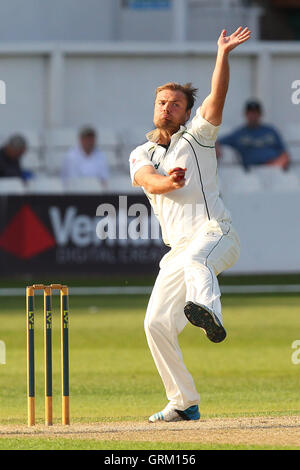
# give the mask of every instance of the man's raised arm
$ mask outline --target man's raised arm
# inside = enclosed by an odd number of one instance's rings
[[[229,83],[229,64],[228,57],[230,52],[235,48],[249,39],[251,35],[250,29],[239,27],[234,33],[229,36],[226,36],[226,30],[223,30],[218,40],[218,50],[215,68],[213,73],[211,87],[211,92],[203,102],[201,108],[201,114],[203,118],[215,126],[219,126],[222,121],[222,115],[224,106]]]

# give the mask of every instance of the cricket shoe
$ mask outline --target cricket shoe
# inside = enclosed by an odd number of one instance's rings
[[[184,308],[184,312],[188,320],[195,326],[202,328],[205,332],[209,340],[215,343],[222,342],[226,337],[226,332],[220,321],[217,317],[211,310],[206,307],[202,305],[198,305],[190,301],[186,303]]]
[[[190,407],[183,411],[174,409],[167,405],[165,409],[157,413],[156,413],[149,417],[149,422],[157,422],[159,421],[172,422],[188,420],[200,420],[200,415],[198,405],[194,405]]]

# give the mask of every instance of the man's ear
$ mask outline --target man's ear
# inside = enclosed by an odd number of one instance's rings
[[[186,122],[190,119],[191,111],[191,109],[189,109],[186,113]]]

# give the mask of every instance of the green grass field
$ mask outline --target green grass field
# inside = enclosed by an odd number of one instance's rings
[[[180,336],[180,343],[186,364],[193,376],[202,399],[200,407],[202,418],[227,417],[300,415],[299,386],[300,365],[292,364],[292,342],[300,337],[298,328],[300,311],[299,296],[295,295],[228,295],[223,297],[223,315],[228,337],[225,342],[217,345],[209,342],[201,330],[189,325]],[[114,296],[74,297],[70,298],[70,365],[71,417],[72,423],[85,423],[127,421],[145,422],[149,415],[165,406],[166,399],[162,385],[146,343],[143,328],[144,313],[147,303],[147,296]],[[0,393],[0,425],[22,425],[27,423],[26,392],[26,355],[25,298],[1,298],[0,319],[1,323],[0,338],[6,345],[6,365],[0,365],[1,382]],[[24,438],[0,438],[0,449],[76,448],[135,449],[171,449],[234,448],[227,445],[207,445],[191,443],[150,443],[83,440]],[[37,423],[43,423],[44,411],[44,375],[42,319],[42,298],[38,296],[36,306],[36,367]],[[54,407],[54,423],[60,423],[60,361],[59,354],[60,340],[58,299],[54,299],[53,365]],[[244,448],[271,448],[271,446],[245,446]]]

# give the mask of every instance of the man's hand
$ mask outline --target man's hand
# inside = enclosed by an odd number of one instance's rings
[[[289,168],[290,162],[290,157],[288,153],[286,152],[282,152],[279,156],[272,160],[267,162],[266,164],[272,166],[278,166],[282,168],[283,170],[287,170]]]
[[[182,180],[184,180],[185,176],[186,168],[184,168],[176,167],[168,172],[168,173],[170,176],[172,181],[175,182],[179,182]]]
[[[238,46],[239,45],[250,39],[251,35],[251,31],[246,26],[245,28],[239,27],[234,33],[229,36],[226,36],[227,32],[225,29],[222,31],[220,36],[218,40],[218,45],[219,51],[223,51],[228,53]]]
[[[185,176],[186,168],[183,168],[177,167],[173,169],[172,169],[168,172],[170,180],[171,180],[173,189],[178,189],[182,188],[185,184]]]

